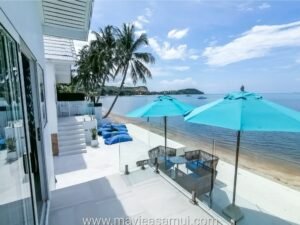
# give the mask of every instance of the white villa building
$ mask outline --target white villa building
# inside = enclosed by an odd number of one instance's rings
[[[76,57],[72,40],[86,41],[88,36],[93,6],[93,0],[24,0],[14,1],[0,1],[0,112],[1,116],[0,125],[0,224],[11,225],[23,224],[30,225],[42,225],[48,223],[49,209],[49,202],[51,198],[51,192],[55,185],[55,180],[53,164],[53,153],[58,155],[60,145],[58,141],[58,126],[56,87],[56,83],[69,83],[71,79],[71,66],[74,64]],[[85,140],[78,138],[81,143],[74,143],[78,146],[79,144],[84,152]],[[68,146],[62,146],[62,150],[68,151]]]
[[[231,203],[233,194],[235,167],[219,153],[224,150],[221,144],[212,139],[210,143],[193,143],[179,132],[168,133],[166,140],[161,134],[165,127],[140,120],[135,120],[116,115],[110,117],[115,122],[126,122],[126,124],[110,124],[101,123],[101,103],[91,104],[86,101],[83,93],[77,93],[80,97],[74,99],[62,98],[56,91],[57,84],[67,84],[71,82],[73,66],[77,60],[73,41],[87,41],[93,8],[93,0],[0,0],[0,225],[123,225],[130,224],[211,225],[232,224],[245,225],[277,225],[300,224],[300,192],[281,183],[260,175],[247,168],[238,168],[238,176],[236,202],[242,212],[232,218],[225,214],[223,209]],[[120,144],[122,135],[112,135],[119,132],[128,135],[131,140]],[[108,126],[111,130],[107,137],[116,141],[107,143],[104,139],[105,130]],[[94,130],[98,125],[103,126],[98,130]],[[118,125],[123,129],[114,129]]]

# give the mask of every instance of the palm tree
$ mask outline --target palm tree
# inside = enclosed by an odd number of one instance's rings
[[[103,91],[106,81],[109,81],[109,78],[113,78],[114,70],[116,45],[115,34],[116,28],[108,24],[104,29],[100,29],[98,33],[93,31],[94,35],[96,36],[96,40],[92,41],[90,47],[91,50],[90,61],[93,73],[97,74],[101,80],[101,85],[98,97],[98,100]]]
[[[139,52],[139,49],[148,45],[148,39],[146,34],[142,34],[136,39],[134,25],[130,24],[123,24],[122,30],[117,29],[116,32],[117,39],[116,42],[116,58],[115,56],[116,69],[115,74],[120,74],[122,77],[121,83],[118,92],[113,101],[109,109],[105,115],[104,118],[108,117],[114,106],[123,88],[127,75],[130,76],[134,85],[139,81],[139,80],[146,84],[146,78],[152,78],[151,72],[145,64],[154,63],[155,60],[152,54],[147,52]]]
[[[114,68],[114,60],[116,47],[116,43],[114,34],[115,28],[112,26],[107,26],[103,29],[99,29],[99,33],[92,31],[97,38],[91,42],[89,46],[84,46],[79,55],[79,59],[77,62],[78,70],[78,74],[73,81],[76,85],[78,89],[83,89],[84,91],[89,97],[94,102],[98,102],[106,81],[112,76]]]
[[[92,68],[91,70],[92,65],[90,62],[90,58],[91,52],[89,46],[84,46],[79,53],[79,59],[76,64],[78,68],[77,70],[78,74],[73,78],[72,83],[76,88],[78,90],[83,89],[83,90],[87,95],[90,100],[95,101],[95,93],[99,84],[101,80],[100,79],[96,74],[92,72]]]

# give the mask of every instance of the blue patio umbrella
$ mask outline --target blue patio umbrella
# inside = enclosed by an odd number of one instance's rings
[[[195,107],[191,106],[180,101],[170,96],[165,95],[163,96],[159,96],[152,102],[127,114],[128,117],[148,118],[151,117],[163,117],[164,119],[164,125],[165,147],[165,158],[166,158],[167,136],[167,117],[172,116],[182,116],[186,114],[195,108]]]
[[[235,130],[237,131],[237,141],[235,163],[235,170],[234,181],[233,198],[232,203],[223,210],[224,213],[236,221],[237,221],[243,217],[243,215],[239,208],[235,204],[236,193],[237,175],[240,143],[241,131],[257,131],[280,132],[300,132],[300,112],[298,112],[266,100],[261,96],[254,93],[245,92],[243,86],[240,92],[236,92],[229,94],[222,99],[213,102],[199,107],[195,109],[185,117],[185,121],[201,124],[225,128]]]

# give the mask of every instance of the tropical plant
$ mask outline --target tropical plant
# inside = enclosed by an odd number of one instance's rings
[[[130,24],[123,24],[123,29],[116,29],[116,53],[114,62],[116,66],[115,75],[121,75],[122,79],[118,92],[115,97],[109,109],[105,115],[104,118],[108,117],[112,110],[119,96],[122,91],[125,81],[128,75],[130,76],[132,81],[134,86],[139,80],[146,84],[146,78],[151,78],[152,76],[151,72],[145,64],[155,63],[155,60],[152,54],[147,52],[140,52],[139,49],[148,45],[148,39],[146,34],[142,34],[136,38],[135,29],[134,25]]]
[[[93,140],[97,140],[97,134],[98,136],[97,131],[97,130],[98,129],[94,128],[89,131],[91,131],[92,139]]]
[[[108,24],[104,29],[100,29],[98,33],[97,32],[93,32],[97,40],[92,41],[90,47],[91,49],[90,62],[92,65],[92,69],[94,73],[101,77],[101,85],[98,97],[103,93],[104,88],[105,84],[110,78],[114,78],[113,74],[114,72],[114,68],[116,53],[116,43],[115,34],[116,28]]]
[[[79,59],[76,64],[77,68],[77,75],[72,79],[72,83],[75,87],[75,89],[82,91],[84,91],[86,95],[90,100],[94,101],[97,88],[98,84],[100,81],[99,77],[96,76],[91,69],[90,58],[90,50],[89,46],[86,45],[80,50],[79,55]]]
[[[16,150],[16,142],[15,138],[7,138],[6,141],[6,145],[9,153],[10,152],[15,152]]]
[[[73,80],[73,83],[77,86],[77,90],[82,89],[88,96],[93,102],[98,102],[100,96],[103,91],[104,86],[106,81],[113,77],[114,66],[115,60],[114,62],[116,48],[115,33],[115,28],[109,25],[102,29],[98,32],[92,31],[96,38],[95,40],[91,41],[90,46],[86,46],[80,51],[79,56],[79,60],[77,61],[78,73]]]

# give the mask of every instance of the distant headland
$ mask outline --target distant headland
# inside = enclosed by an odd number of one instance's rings
[[[204,94],[204,92],[194,88],[189,88],[176,90],[156,91],[149,91],[147,87],[145,86],[138,86],[134,87],[123,87],[122,91],[121,91],[120,95],[124,96],[137,95],[160,95],[165,94],[174,95],[187,94],[185,95],[200,94]],[[106,86],[103,91],[103,94],[106,95],[116,95],[119,90],[119,88],[115,86]]]

